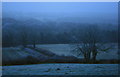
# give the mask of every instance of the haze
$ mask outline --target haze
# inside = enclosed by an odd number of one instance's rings
[[[117,24],[118,6],[118,4],[114,2],[87,2],[89,3],[85,2],[9,2],[11,3],[4,2],[3,5],[3,17],[7,17],[20,18],[24,18],[22,17],[28,18],[45,19],[56,21],[68,21],[73,22],[90,23],[104,23]]]

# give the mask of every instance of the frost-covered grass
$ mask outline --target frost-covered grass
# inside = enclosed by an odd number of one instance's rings
[[[3,48],[3,61],[2,61],[3,63],[1,64],[6,65],[18,65],[27,64],[31,64],[46,63],[52,63],[50,62],[54,63],[59,62],[64,62],[62,63],[67,62],[74,62],[78,61],[78,58],[77,58],[73,56],[61,56],[57,55],[50,51],[44,49],[38,48],[35,49],[27,48],[22,49],[18,47],[19,48],[15,47],[13,48]]]
[[[42,48],[47,49],[57,54],[62,55],[72,55],[70,52],[71,49],[69,44],[41,44],[43,45],[38,45],[36,46]]]
[[[4,61],[6,61],[19,60],[24,58],[29,54],[25,53],[25,51],[17,47],[13,47],[15,48],[11,47],[9,48],[2,48],[2,57]]]
[[[37,64],[33,65],[28,65],[12,66],[3,66],[2,71],[3,69],[3,75],[117,75],[118,73],[118,64]]]
[[[51,51],[55,53],[55,54],[62,55],[74,55],[75,57],[75,54],[71,53],[72,47],[73,44],[45,44],[41,45],[37,45],[37,47],[46,49]],[[113,45],[113,49],[111,49],[105,53],[106,52],[102,52],[98,54],[97,59],[118,59],[118,44],[116,43],[109,43],[105,46],[112,45]],[[80,57],[81,58],[83,58],[82,54]]]
[[[2,71],[3,75],[117,75],[118,73],[118,64],[73,64],[75,63],[71,64],[72,63],[68,64],[56,64],[58,63],[54,64],[53,63],[49,64],[42,64],[26,65],[20,65],[16,66],[18,65],[12,66],[4,66],[2,67]],[[41,56],[44,56],[44,55],[39,53],[36,51],[26,48],[24,51],[19,48],[3,48],[3,59],[6,61],[11,62],[13,60],[26,59],[25,57],[29,56],[30,54],[33,57],[38,57],[41,59],[46,59]],[[46,44],[44,45],[37,45],[37,47],[50,50],[50,51],[60,55],[64,54],[65,55],[72,55],[72,53],[70,53],[71,47],[69,44]],[[111,50],[107,53],[101,53],[96,57],[99,59],[116,59],[118,55],[117,50],[117,46],[116,48]],[[43,58],[41,58],[39,57],[42,57]],[[57,58],[56,56],[55,58]]]
[[[39,52],[32,50],[28,48],[22,49],[18,47],[13,47],[15,48],[3,48],[3,53],[2,54],[3,58],[2,56],[3,64],[4,65],[5,65],[20,64],[18,65],[23,64],[28,64],[32,62],[33,63],[37,63],[39,59],[41,61],[45,59],[46,57],[47,59],[46,55],[40,54]]]
[[[5,48],[1,49],[3,50],[2,56],[4,57],[2,57],[3,61],[3,65],[10,65],[17,64],[15,65],[27,64],[42,63],[55,63],[62,62],[60,63],[69,62],[73,62],[77,63],[75,62],[80,63],[78,62],[82,63],[82,59],[78,60],[78,58],[71,56],[69,56],[74,54],[72,53],[71,52],[71,45],[69,44],[47,44],[43,45],[37,45],[37,48],[36,49],[32,49],[28,48],[22,49],[19,47],[15,47]],[[116,46],[116,48],[113,49],[108,51],[108,53],[101,53],[97,55],[97,59],[100,60],[100,59],[104,59],[104,60],[105,61],[99,62],[98,63],[117,63],[117,60],[114,60],[118,58],[117,47],[117,46],[115,43],[114,46]],[[105,59],[109,59],[112,61],[108,62],[106,61]],[[83,56],[79,56],[82,58],[83,58]],[[67,57],[65,56],[64,55],[67,55]],[[61,55],[63,56],[58,56]],[[59,54],[57,55],[55,54]]]

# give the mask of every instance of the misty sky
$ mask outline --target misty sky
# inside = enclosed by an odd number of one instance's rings
[[[12,2],[8,3],[3,3],[3,15],[6,16],[12,16],[13,14],[13,17],[22,16],[20,15],[24,16],[40,18],[42,17],[54,19],[59,18],[63,18],[63,20],[68,20],[75,21],[75,20],[79,21],[79,20],[84,22],[84,21],[88,22],[86,21],[95,22],[108,22],[112,23],[110,22],[116,23],[117,21],[118,7],[118,3],[112,2]]]

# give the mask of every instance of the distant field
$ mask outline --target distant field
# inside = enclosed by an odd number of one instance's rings
[[[41,49],[38,53],[38,51],[27,48],[24,49],[24,50],[19,47],[15,47],[3,48],[2,51],[3,51],[2,56],[4,66],[6,64],[17,64],[15,63],[20,64],[25,64],[23,63],[27,64],[31,62],[31,60],[33,64],[33,60],[34,61],[35,61],[34,63],[37,63],[39,59],[40,63],[42,61],[47,61],[49,58],[49,60],[51,59],[53,60],[60,59],[60,57],[56,55],[57,56],[51,56],[49,55],[56,53],[54,54],[63,55],[68,55],[66,56],[73,55],[75,54],[71,53],[72,48],[70,44],[46,44],[44,45],[38,45],[36,46],[40,49],[41,48],[46,49],[46,51],[42,50]],[[114,44],[115,47],[113,47],[115,48],[110,50],[106,53],[99,53],[97,57],[98,60],[105,59],[103,60],[108,59],[106,60],[111,59],[109,60],[114,59],[118,59],[118,53],[117,44]],[[73,59],[73,56],[72,58],[68,57],[70,58],[64,58],[64,60],[71,59]],[[83,58],[82,54],[79,58]],[[47,55],[45,54],[43,53],[47,53]],[[63,56],[61,58],[62,60]],[[116,60],[111,60],[114,61]],[[75,62],[75,59],[74,60]]]
[[[45,44],[41,45],[38,45],[36,46],[42,48],[47,49],[57,54],[62,55],[72,55],[72,53],[70,53],[71,48],[69,44]]]
[[[2,74],[5,75],[118,75],[118,64],[37,64],[33,65],[28,65],[12,66],[3,66],[2,70],[3,70]]]
[[[57,54],[62,55],[76,55],[72,53],[71,52],[72,48],[71,44],[41,44],[43,45],[38,45],[36,46],[42,48],[47,49]],[[104,53],[99,53],[97,57],[97,59],[118,59],[118,47],[117,43],[113,43],[115,44],[112,43],[112,44],[114,47],[114,49],[109,50],[107,53],[103,52]],[[82,54],[80,57],[81,58],[83,58]],[[111,45],[111,44],[107,44],[110,45]]]

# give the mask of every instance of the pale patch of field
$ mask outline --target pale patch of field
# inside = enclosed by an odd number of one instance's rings
[[[12,66],[3,66],[3,73],[2,71],[3,75],[118,75],[118,64],[36,64],[34,65],[28,65]]]
[[[62,55],[73,55],[70,53],[71,49],[71,48],[69,44],[45,44],[41,45],[38,45],[36,46],[42,48],[47,49],[57,54]]]
[[[74,55],[75,57],[75,54],[71,53],[72,47],[72,45],[70,44],[43,44],[41,45],[37,45],[37,47],[38,47],[50,50],[50,51],[55,53],[59,55]],[[110,43],[107,45],[113,45],[113,49],[110,49],[110,50],[106,52],[102,52],[98,54],[97,59],[118,59],[118,44],[116,43]],[[81,58],[83,58],[82,54],[80,57]]]

